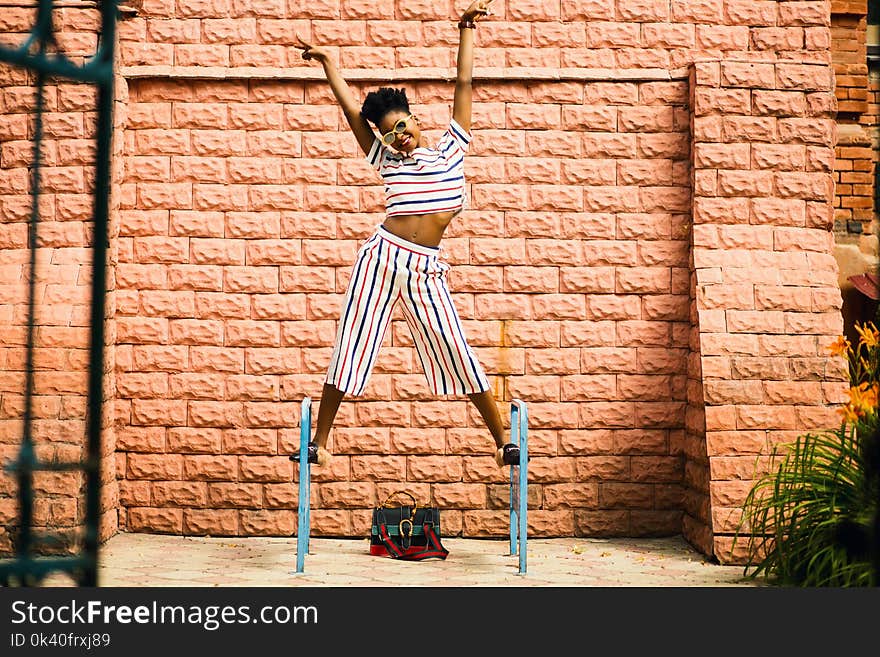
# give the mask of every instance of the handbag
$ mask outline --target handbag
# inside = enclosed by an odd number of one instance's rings
[[[382,504],[373,509],[370,542],[370,554],[376,556],[386,556],[400,560],[417,561],[433,558],[445,559],[449,552],[442,546],[440,538],[440,510],[436,507],[419,506],[414,496],[405,491],[395,491]],[[393,503],[398,496],[405,496],[409,498],[410,504]]]

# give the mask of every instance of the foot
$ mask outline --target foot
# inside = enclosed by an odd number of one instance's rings
[[[322,466],[326,465],[329,461],[331,457],[330,453],[325,449],[317,445],[313,442],[308,443],[308,462]]]
[[[326,465],[331,458],[331,454],[327,450],[322,447],[320,447],[313,442],[309,442],[307,448],[307,462],[321,466]],[[299,461],[299,453],[298,451],[288,457],[292,461]]]
[[[518,446],[511,443],[508,443],[501,447],[496,451],[495,458],[497,465],[502,468],[506,466],[516,465],[520,465],[520,450]]]

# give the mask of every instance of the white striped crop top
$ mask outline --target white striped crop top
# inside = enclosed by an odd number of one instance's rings
[[[365,159],[382,175],[385,185],[386,207],[387,216],[414,215],[450,211],[458,212],[465,208],[467,198],[464,173],[464,157],[472,137],[452,118],[449,125],[435,148],[417,147],[409,155],[390,150],[377,137]]]

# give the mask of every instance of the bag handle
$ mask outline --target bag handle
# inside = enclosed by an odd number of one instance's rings
[[[399,495],[403,495],[408,496],[412,503],[413,514],[419,506],[414,496],[410,493],[406,491],[400,490],[394,492],[390,494],[386,500],[380,506],[384,508],[389,508],[393,506],[389,503],[397,496]]]
[[[434,530],[434,523],[426,520],[423,528],[427,541],[424,549],[416,553],[408,554],[407,549],[396,543],[388,532],[384,521],[380,522],[378,529],[380,538],[392,558],[405,561],[419,561],[434,558],[445,560],[449,553],[442,545],[439,537]]]

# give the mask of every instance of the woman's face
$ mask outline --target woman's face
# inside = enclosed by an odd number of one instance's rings
[[[380,132],[380,137],[385,139],[384,143],[403,153],[411,153],[419,144],[421,135],[416,118],[408,112],[394,109],[385,114],[377,126]],[[388,142],[393,135],[393,141]]]

